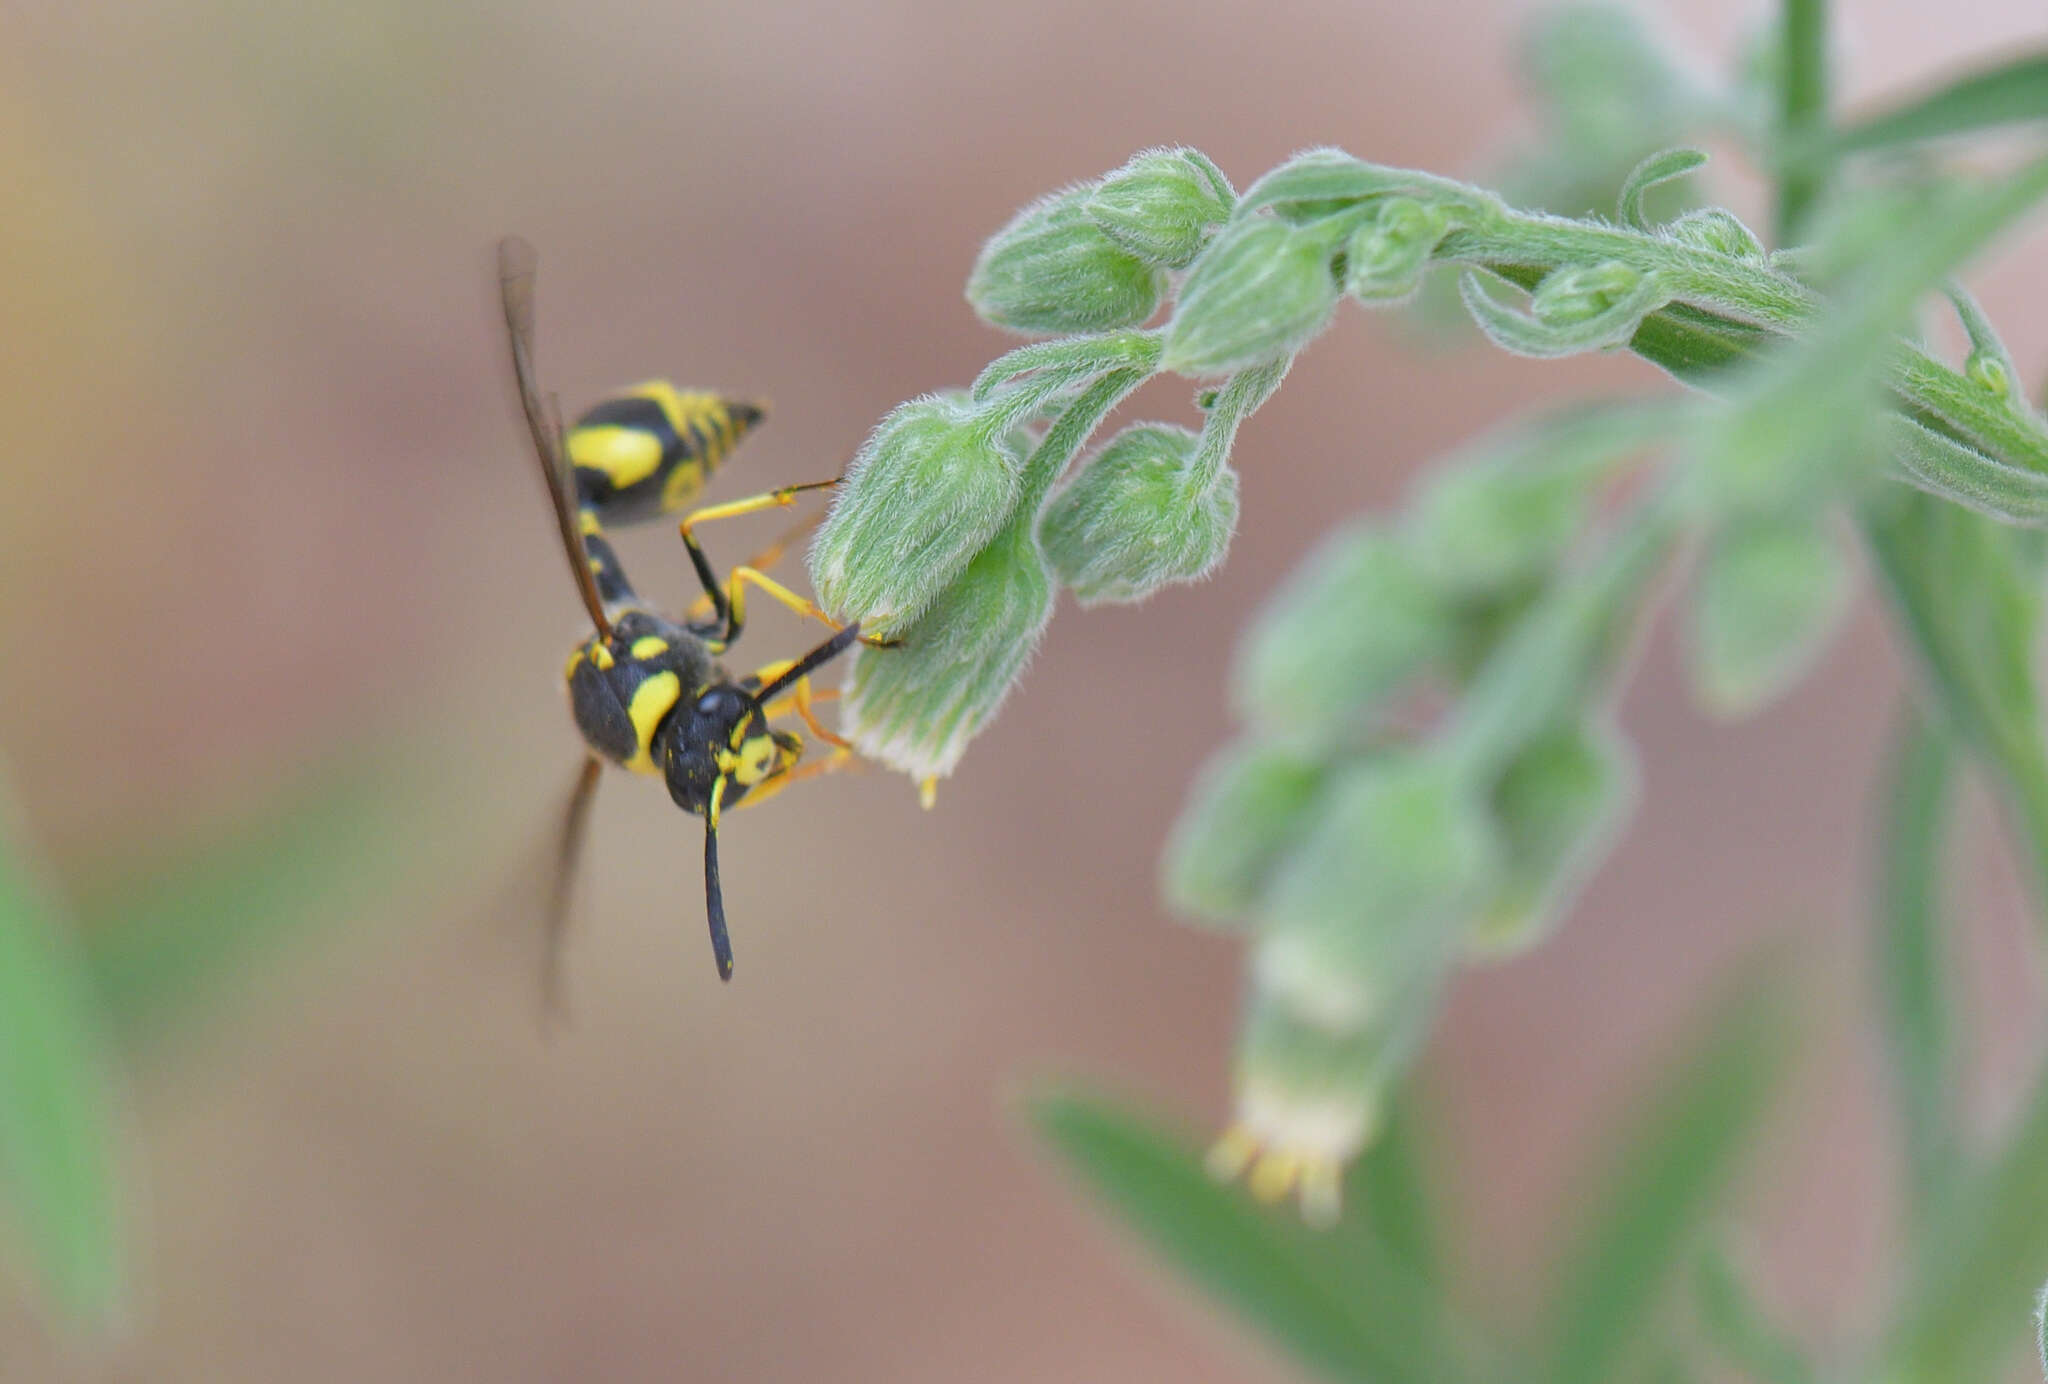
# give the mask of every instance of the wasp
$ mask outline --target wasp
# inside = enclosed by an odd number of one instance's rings
[[[606,764],[662,778],[675,805],[705,820],[704,879],[710,936],[719,979],[729,982],[734,966],[718,866],[718,837],[723,813],[765,800],[803,777],[832,768],[850,755],[850,746],[816,720],[811,675],[858,641],[884,647],[890,642],[862,635],[857,622],[840,627],[817,605],[778,583],[764,571],[795,535],[739,566],[721,583],[694,531],[705,522],[794,505],[800,495],[837,486],[834,480],[789,486],[728,503],[691,510],[679,523],[680,537],[705,595],[679,620],[660,614],[635,593],[605,532],[604,521],[628,522],[676,512],[694,500],[713,471],[763,415],[762,406],[679,390],[663,380],[637,385],[597,404],[565,430],[556,398],[538,389],[533,360],[536,254],[527,241],[509,236],[498,245],[500,287],[517,389],[566,560],[594,632],[571,651],[565,670],[568,700],[587,755],[564,814],[548,915],[549,963],[544,983],[551,1001],[569,897],[597,785]],[[719,662],[743,632],[747,591],[755,590],[835,631],[807,653],[734,678]],[[793,713],[835,754],[799,768],[805,742],[797,732],[773,725]]]

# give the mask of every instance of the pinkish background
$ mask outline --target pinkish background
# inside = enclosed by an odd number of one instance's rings
[[[441,878],[357,919],[141,1059],[129,1110],[142,1278],[133,1339],[107,1359],[60,1355],[25,1309],[0,1306],[0,1359],[15,1379],[1008,1381],[1280,1378],[1280,1367],[1096,1225],[1021,1138],[1005,1101],[1035,1075],[1080,1072],[1141,1092],[1202,1128],[1224,1117],[1238,951],[1166,919],[1152,889],[1157,848],[1192,770],[1228,730],[1223,674],[1236,631],[1301,551],[1337,517],[1392,502],[1432,455],[1541,399],[1662,384],[1644,365],[1417,354],[1392,321],[1349,308],[1240,440],[1245,527],[1224,573],[1135,610],[1060,614],[1027,683],[926,816],[906,783],[876,773],[829,780],[734,821],[725,850],[740,977],[721,989],[704,954],[696,833],[648,783],[607,784],[569,963],[577,1026],[547,1043],[532,1024],[531,865],[576,755],[553,680],[578,624],[512,414],[489,265],[495,237],[516,228],[542,248],[540,362],[569,408],[648,373],[774,397],[775,415],[713,494],[832,474],[891,404],[970,377],[1002,345],[959,297],[975,248],[1017,205],[1162,141],[1201,146],[1242,185],[1299,146],[1336,142],[1372,159],[1452,171],[1477,168],[1517,119],[1507,51],[1523,4],[1052,4],[295,6],[208,0],[187,7],[14,5],[0,19],[0,378],[14,439],[0,519],[0,736],[16,797],[68,876],[200,828],[338,750],[395,727],[422,738],[450,802]],[[1887,1287],[1892,1166],[1862,989],[1867,795],[1901,675],[1867,604],[1815,679],[1753,723],[1720,727],[1690,709],[1669,638],[1652,640],[1624,714],[1644,757],[1646,808],[1561,938],[1529,959],[1462,980],[1427,1061],[1475,1293],[1511,1318],[1538,1298],[1540,1255],[1604,1127],[1723,971],[1763,936],[1794,936],[1818,1006],[1815,1051],[1746,1185],[1752,1254],[1771,1300],[1819,1344],[1866,1333]],[[2031,1070],[2040,997],[2008,866],[1979,804],[1958,855],[1970,885],[1974,1117],[1994,1121]],[[1843,5],[1851,99],[1908,86],[2041,33],[2034,3]],[[2048,372],[2048,300],[2038,228],[1976,277],[2033,380]],[[1717,69],[1763,11],[1691,0],[1661,17]],[[680,548],[658,528],[625,545],[643,590],[685,591]],[[748,643],[767,658],[808,636],[764,615]]]

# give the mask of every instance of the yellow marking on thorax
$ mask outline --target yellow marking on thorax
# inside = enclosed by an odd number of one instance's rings
[[[646,678],[634,691],[626,711],[635,729],[637,746],[633,755],[624,762],[624,767],[634,771],[653,774],[659,772],[651,757],[651,742],[661,721],[675,706],[681,695],[680,678],[674,671],[664,671]]]
[[[670,646],[666,639],[658,635],[647,635],[635,640],[630,647],[630,653],[636,660],[644,660],[652,658],[668,650]]]
[[[575,427],[568,433],[567,446],[570,459],[575,466],[602,471],[616,489],[624,489],[645,480],[656,472],[663,457],[660,439],[646,430],[609,424]]]
[[[585,650],[579,646],[569,656],[566,662],[564,672],[565,679],[573,679],[576,670],[585,657]]]
[[[581,533],[586,536],[598,536],[602,531],[598,516],[594,510],[586,508],[579,510],[579,525]]]

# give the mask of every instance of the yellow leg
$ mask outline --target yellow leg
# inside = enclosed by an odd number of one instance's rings
[[[836,487],[840,483],[837,477],[825,481],[797,484],[718,505],[705,507],[693,511],[680,522],[680,529],[687,541],[696,525],[718,519],[737,517],[773,508],[785,508],[794,504],[798,495],[810,491]]]
[[[838,695],[836,688],[814,693],[807,676],[797,680],[789,694],[763,710],[770,721],[787,715],[793,709],[820,740],[839,748],[850,748],[849,742],[827,729],[817,720],[813,711],[814,701],[835,699]],[[766,686],[795,666],[797,660],[782,660],[762,667],[752,675],[757,686]]]
[[[766,709],[765,713],[771,721],[788,715],[793,709],[817,739],[838,749],[852,749],[850,742],[822,725],[814,715],[813,704],[817,701],[837,700],[839,689],[826,689],[814,692],[810,689],[808,677],[799,680],[791,696],[780,700]]]
[[[768,570],[786,554],[788,550],[820,524],[825,516],[820,512],[789,528],[769,545],[748,557],[741,565],[763,571]],[[715,613],[714,603],[709,594],[698,598],[685,612],[685,623],[700,623]]]
[[[729,597],[732,623],[738,625],[744,622],[745,590],[748,586],[757,587],[764,593],[799,615],[815,619],[834,629],[840,628],[822,608],[754,568],[744,565],[734,569],[729,586]]]
[[[758,784],[736,806],[735,811],[758,805],[779,793],[792,784],[806,779],[833,772],[858,762],[851,750],[842,748],[823,759],[790,769]]]
[[[820,607],[752,567],[742,566],[734,569],[729,588],[729,605],[726,643],[731,643],[745,623],[745,589],[750,586],[757,588],[789,609],[804,617],[815,619],[836,631],[843,628]],[[896,641],[876,636],[861,635],[859,641],[872,647],[891,647]]]
[[[740,516],[774,508],[785,508],[795,503],[797,496],[806,492],[834,487],[840,482],[835,479],[789,486],[742,499],[693,511],[680,521],[679,533],[714,614],[731,625],[727,605],[728,597],[694,533],[695,526],[713,520]],[[737,631],[728,628],[726,643]]]

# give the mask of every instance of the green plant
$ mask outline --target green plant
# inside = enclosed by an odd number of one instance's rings
[[[132,850],[81,871],[99,882],[67,900],[44,881],[18,831],[0,830],[0,1190],[7,1225],[67,1334],[106,1337],[127,1325],[129,1251],[120,1144],[120,1070],[161,1045],[168,1030],[287,945],[327,931],[408,879],[443,875],[450,863],[428,855],[451,844],[428,827],[448,804],[427,786],[420,745],[354,745],[237,819],[140,858]]]
[[[1720,94],[1680,80],[1625,16],[1589,8],[1546,23],[1531,51],[1559,148],[1526,162],[1506,194],[1317,148],[1236,191],[1202,154],[1167,148],[1029,206],[987,243],[967,295],[990,324],[1052,337],[1001,356],[964,393],[905,406],[864,450],[816,544],[812,574],[829,607],[900,637],[900,647],[859,651],[849,676],[848,732],[861,750],[933,787],[1003,702],[1066,584],[1086,603],[1137,600],[1220,562],[1238,509],[1229,458],[1238,430],[1347,299],[1381,307],[1452,275],[1464,311],[1496,347],[1535,358],[1628,349],[1690,388],[1684,396],[1578,406],[1488,438],[1432,473],[1400,516],[1347,523],[1309,558],[1244,636],[1233,676],[1242,733],[1201,776],[1165,855],[1164,892],[1180,913],[1246,938],[1250,982],[1236,1061],[1237,1120],[1207,1162],[1267,1202],[1298,1190],[1306,1220],[1332,1226],[1348,1184],[1364,1211],[1323,1238],[1278,1222],[1202,1171],[1180,1141],[1112,1102],[1054,1093],[1032,1105],[1039,1129],[1112,1208],[1178,1266],[1316,1370],[1339,1379],[1684,1377],[1702,1351],[1757,1379],[1814,1375],[1700,1233],[1783,1062],[1789,1005],[1777,989],[1743,985],[1623,1147],[1610,1193],[1559,1266],[1546,1337],[1511,1349],[1460,1320],[1423,1234],[1412,1158],[1387,1137],[1400,1086],[1455,967],[1539,943],[1626,822],[1636,780],[1607,708],[1653,597],[1689,556],[1683,619],[1699,701],[1730,716],[1767,704],[1815,662],[1848,602],[1860,540],[1923,693],[1901,729],[1878,903],[1880,988],[1910,1180],[1912,1238],[1890,1329],[1853,1368],[1888,1381],[1984,1378],[2018,1343],[2032,1286],[2048,1271],[2048,1086],[1994,1148],[1963,1149],[1952,1104],[1955,1038],[1940,958],[1940,847],[1954,775],[1968,763],[1992,784],[2048,918],[2048,754],[2033,671],[2048,490],[2048,429],[1987,316],[1951,276],[2048,193],[2048,154],[1987,177],[1938,159],[1928,140],[2048,118],[2048,59],[2028,56],[1850,126],[1831,121],[1820,0],[1790,0],[1744,82]],[[1718,206],[1651,211],[1706,159],[1680,142],[1705,134],[1741,142],[1778,191],[1768,236]],[[1200,432],[1136,423],[1068,470],[1118,403],[1160,372],[1199,381]],[[1918,308],[1944,291],[1971,347],[1954,368],[1915,340]],[[1663,1310],[1685,1263],[1695,1265],[1690,1317]],[[1594,184],[1611,194],[1615,220],[1527,209],[1579,211]],[[1435,689],[1447,709],[1416,731],[1417,690]]]

